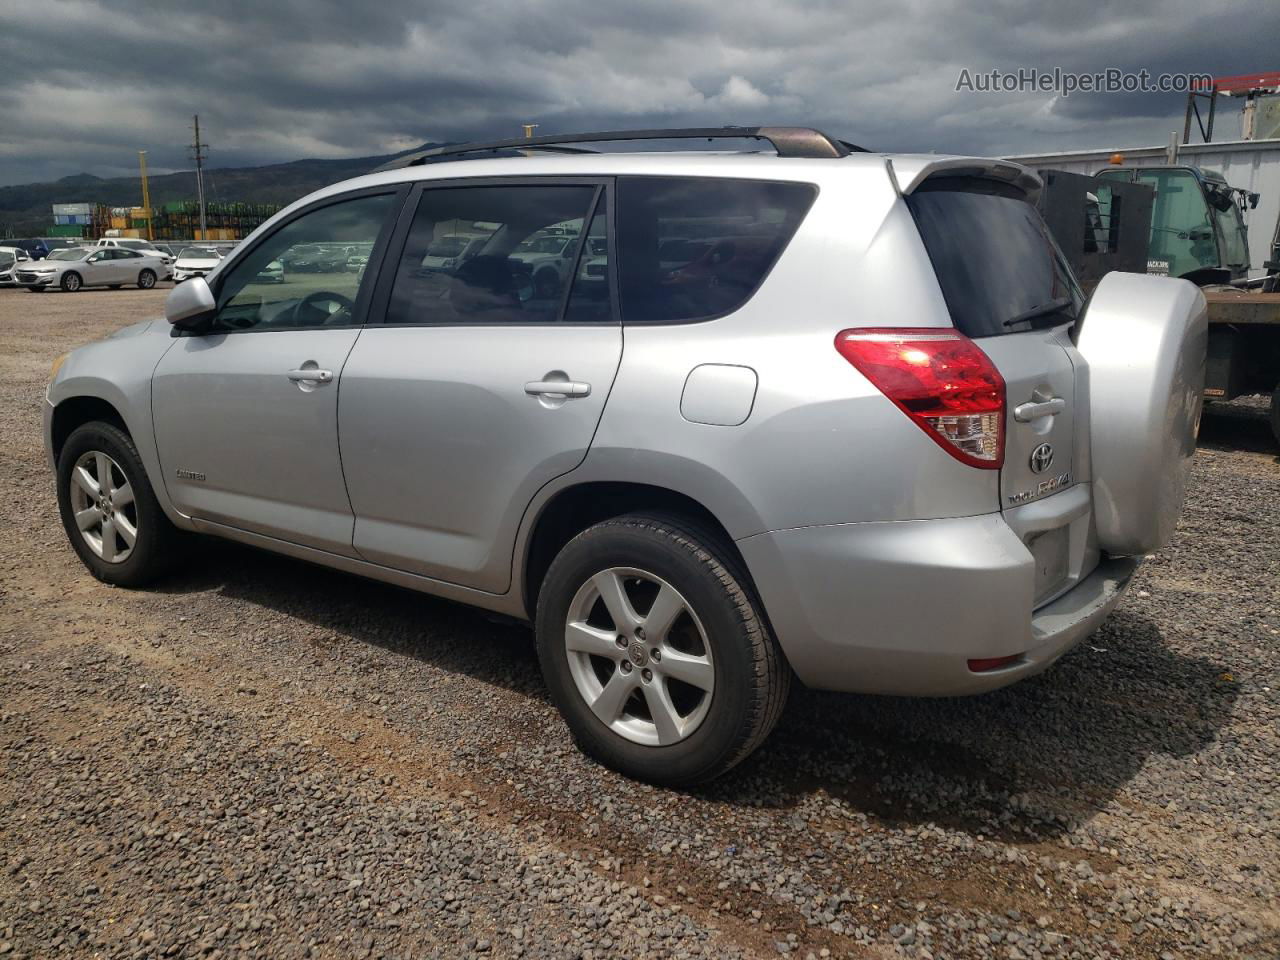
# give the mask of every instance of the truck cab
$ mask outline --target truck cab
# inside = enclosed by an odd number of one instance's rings
[[[1242,207],[1242,193],[1230,187],[1221,173],[1187,165],[1134,167],[1119,165],[1098,172],[1098,178],[1147,184],[1156,191],[1151,220],[1148,272],[1188,279],[1200,286],[1215,283],[1225,283],[1246,278],[1250,267],[1247,236]]]

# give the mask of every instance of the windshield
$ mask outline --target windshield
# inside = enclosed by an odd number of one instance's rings
[[[955,178],[929,179],[907,199],[956,328],[969,337],[974,338],[1026,331],[1034,319],[1046,325],[1073,320],[1084,300],[1068,266],[1038,211],[1011,186],[979,180]],[[1017,317],[1027,317],[1026,322],[1010,324]]]
[[[1200,268],[1219,266],[1219,256],[1215,234],[1208,207],[1198,180],[1190,170],[1170,169],[1139,169],[1136,173],[1136,182],[1147,184],[1155,190],[1148,255],[1149,259],[1167,262],[1169,277],[1180,277]],[[1099,175],[1128,178],[1130,170],[1105,171]]]
[[[1246,230],[1239,207],[1233,202],[1227,210],[1222,211],[1212,207],[1213,214],[1223,242],[1223,256],[1224,264],[1236,270],[1247,270],[1249,263],[1249,256]]]
[[[80,248],[64,248],[50,252],[46,258],[50,260],[57,260],[70,261],[79,260],[85,257],[90,251]]]
[[[208,248],[188,247],[182,250],[179,256],[180,259],[199,259],[203,260],[214,259],[220,259],[220,255],[216,250]]]
[[[526,252],[542,254],[558,254],[566,244],[566,240],[562,237],[544,237],[529,238],[517,247],[517,252]]]

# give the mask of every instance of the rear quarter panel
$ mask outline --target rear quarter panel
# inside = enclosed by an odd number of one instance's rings
[[[946,454],[834,350],[835,336],[846,327],[950,326],[949,316],[919,235],[884,166],[864,165],[844,169],[834,165],[823,175],[813,207],[758,292],[737,312],[716,320],[681,324],[626,325],[623,361],[591,451],[571,481],[605,479],[658,484],[691,496],[712,511],[735,539],[770,530],[841,522],[967,516],[998,510],[997,472],[970,468]],[[755,370],[759,384],[749,418],[737,427],[693,423],[681,416],[681,395],[690,372],[701,364],[735,365]]]

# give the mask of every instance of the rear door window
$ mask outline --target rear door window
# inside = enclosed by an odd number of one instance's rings
[[[928,180],[906,198],[937,277],[955,327],[968,337],[977,338],[1025,331],[1032,321],[1010,323],[1015,318],[1063,301],[1061,309],[1036,318],[1035,323],[1043,325],[1070,321],[1078,314],[1083,298],[1067,263],[1038,211],[1013,186],[975,179],[939,178]]]
[[[811,184],[722,179],[637,177],[619,179],[617,187],[619,283],[623,320],[628,323],[689,322],[714,318],[736,311],[750,299],[791,239],[817,194]]]
[[[386,313],[386,323],[397,325],[521,324],[557,322],[562,318],[571,289],[577,290],[571,312],[577,318],[608,319],[608,284],[576,283],[585,230],[602,191],[596,184],[497,185],[428,188],[423,191],[401,255]],[[604,218],[591,226],[603,240]]]

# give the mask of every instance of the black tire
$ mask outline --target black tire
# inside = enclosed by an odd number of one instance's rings
[[[149,269],[144,269],[139,273],[137,284],[138,288],[146,290],[154,287],[157,279],[155,272]]]
[[[1276,388],[1273,392],[1270,405],[1270,424],[1273,435],[1279,445],[1280,443],[1280,384]]]
[[[536,620],[537,649],[543,673],[554,701],[581,749],[599,762],[633,778],[665,786],[686,786],[719,777],[754,751],[774,728],[784,708],[792,674],[773,638],[747,577],[715,534],[683,518],[631,514],[594,525],[571,540],[552,562],[539,593]],[[638,744],[616,732],[594,714],[574,680],[565,643],[565,625],[577,590],[597,573],[613,567],[632,567],[654,574],[675,588],[688,602],[704,628],[715,671],[714,691],[705,718],[685,739],[663,746]]]
[[[59,509],[66,533],[74,550],[91,573],[99,580],[120,586],[137,587],[152,581],[171,567],[179,545],[180,533],[170,522],[157,500],[136,448],[128,434],[113,424],[96,421],[79,426],[67,439],[59,455],[57,475]],[[82,455],[102,451],[114,461],[133,491],[132,517],[137,534],[132,550],[124,561],[112,563],[97,555],[81,534],[76,522],[71,496],[72,472]]]
[[[69,271],[63,274],[60,284],[62,291],[71,293],[79,291],[83,287],[82,279],[79,274],[73,271]]]

